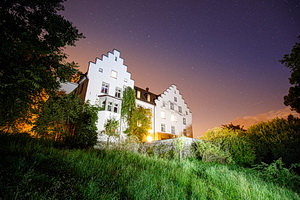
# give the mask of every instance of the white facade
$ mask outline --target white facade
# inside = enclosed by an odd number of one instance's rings
[[[131,78],[131,74],[127,70],[127,66],[124,65],[124,60],[120,56],[120,52],[114,49],[113,53],[109,52],[107,56],[103,55],[102,59],[97,58],[95,63],[90,62],[87,74],[88,83],[85,96],[85,101],[89,100],[91,104],[95,105],[96,104],[100,105],[104,109],[98,113],[98,120],[97,127],[99,131],[104,130],[104,124],[107,119],[111,118],[115,118],[116,120],[120,120],[120,115],[122,100],[121,101],[124,88],[129,87],[134,87],[134,82]]]
[[[176,86],[172,85],[160,95],[157,95],[149,92],[149,88],[143,89],[134,86],[134,80],[131,79],[131,74],[127,70],[127,66],[124,65],[124,61],[120,56],[120,52],[114,49],[113,52],[109,52],[107,56],[103,55],[101,59],[97,58],[95,63],[90,62],[87,74],[79,82],[79,87],[77,88],[75,93],[79,95],[84,101],[88,101],[93,105],[98,104],[104,109],[98,112],[98,121],[97,126],[99,133],[104,130],[104,125],[107,119],[114,118],[119,121],[122,103],[122,97],[124,88],[128,87],[135,88],[136,92],[136,104],[152,111],[152,129],[148,132],[153,135],[155,140],[167,139],[182,135],[192,137],[192,114],[190,111]],[[124,124],[120,123],[123,125],[120,129],[121,134],[125,129]]]
[[[188,107],[179,91],[175,85],[171,85],[168,89],[163,92],[155,101],[156,106],[155,107],[155,130],[157,134],[158,139],[169,138],[165,134],[190,136],[192,127],[192,114]]]

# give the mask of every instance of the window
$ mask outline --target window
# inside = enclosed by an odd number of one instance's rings
[[[117,79],[117,72],[113,70],[111,72],[111,77]]]
[[[141,98],[141,92],[139,91],[137,91],[137,98]]]
[[[117,57],[115,57],[115,61],[117,61]]]
[[[124,82],[128,83],[127,82],[127,79],[125,78],[124,77]]]
[[[108,94],[109,86],[109,84],[104,82],[102,82],[101,94],[102,93]]]
[[[177,97],[174,97],[174,101],[177,102]]]
[[[171,121],[175,121],[174,122],[176,121],[176,116],[172,114],[171,115]]]
[[[101,106],[103,110],[105,110],[106,104],[106,100],[102,101],[102,106]]]
[[[183,118],[183,124],[186,125],[186,118]]]
[[[161,132],[165,132],[165,124],[161,124]]]
[[[188,111],[186,111],[186,115],[188,115]]]
[[[166,114],[163,110],[161,113],[161,118],[164,119],[166,118]]]
[[[107,110],[110,111],[112,111],[112,102],[108,102],[108,106]]]
[[[101,69],[100,67],[98,71],[102,73],[103,71],[102,67]]]
[[[116,102],[114,105],[114,110],[112,110],[116,113],[118,113],[118,104]]]
[[[170,109],[173,110],[174,110],[174,104],[172,103],[170,103]]]
[[[171,126],[171,133],[174,134],[175,134],[175,126]]]
[[[182,113],[182,107],[180,106],[178,106],[179,113]]]
[[[150,100],[150,96],[151,95],[147,94],[147,101],[150,102],[151,98]]]
[[[121,88],[116,87],[115,93],[115,97],[120,98],[121,98],[121,90],[122,92]]]

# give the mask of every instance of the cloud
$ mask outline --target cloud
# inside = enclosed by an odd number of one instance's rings
[[[260,114],[253,116],[251,116],[239,117],[232,121],[233,124],[236,125],[240,124],[238,125],[244,126],[244,128],[247,128],[257,123],[262,122],[266,122],[271,120],[275,118],[287,118],[289,114],[292,114],[293,116],[300,117],[300,114],[294,111],[292,111],[291,112],[290,107],[285,107],[285,108],[277,110],[272,110],[268,112]]]

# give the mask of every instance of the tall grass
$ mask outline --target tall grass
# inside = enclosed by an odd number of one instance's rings
[[[282,187],[272,182],[261,179],[257,171],[229,165],[206,163],[196,160],[185,160],[181,162],[153,157],[130,152],[114,150],[59,150],[27,138],[23,139],[8,137],[2,135],[0,139],[0,154],[1,158],[0,167],[0,199],[256,199],[300,199],[299,192]]]

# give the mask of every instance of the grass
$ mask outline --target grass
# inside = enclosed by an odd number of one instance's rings
[[[299,191],[290,189],[271,181],[264,181],[257,170],[243,168],[233,165],[226,165],[211,163],[206,163],[196,160],[185,160],[181,162],[174,160],[168,160],[130,152],[113,150],[60,150],[29,138],[11,137],[0,135],[0,199],[256,199],[300,199]]]

